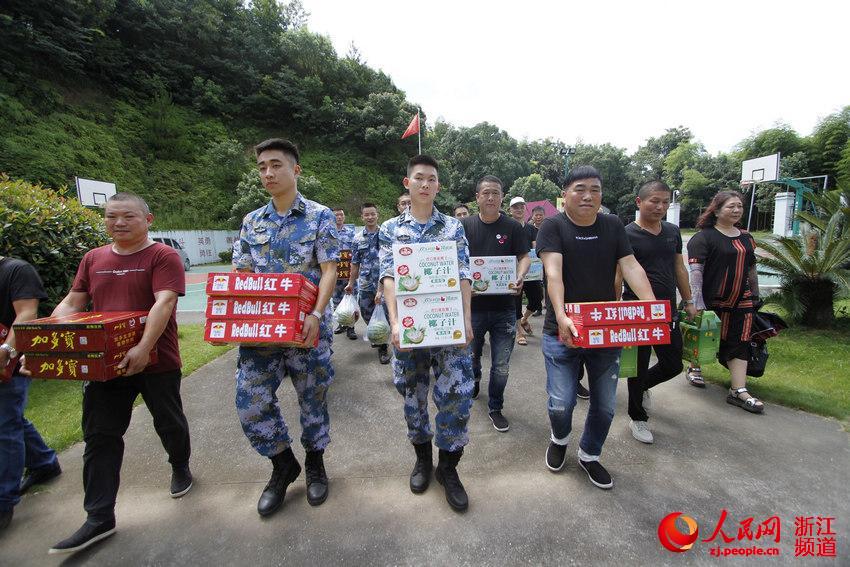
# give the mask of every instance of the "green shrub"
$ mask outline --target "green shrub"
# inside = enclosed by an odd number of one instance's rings
[[[219,252],[219,256],[220,258],[222,263],[226,263],[228,264],[232,263],[233,253],[232,249],[231,250],[225,251]]]
[[[67,199],[52,190],[25,182],[12,180],[4,174],[0,174],[0,255],[20,258],[32,264],[40,274],[48,294],[49,298],[40,305],[43,314],[49,313],[68,291],[81,259],[88,250],[107,243],[108,239],[101,216],[97,213],[87,209],[73,199]]]

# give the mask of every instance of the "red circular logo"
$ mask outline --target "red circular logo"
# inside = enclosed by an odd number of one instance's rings
[[[413,307],[417,305],[417,301],[415,298],[411,297],[410,298],[406,298],[403,302],[405,306],[409,307]]]
[[[474,280],[480,280],[481,278],[481,273],[479,272],[473,272],[472,276]]]
[[[403,256],[407,256],[413,253],[412,248],[408,247],[403,247],[399,249],[399,254]]]
[[[402,325],[406,328],[409,328],[413,326],[414,322],[413,318],[408,316],[409,317],[405,317],[402,321]]]
[[[483,259],[479,258],[475,260],[474,263],[479,266],[483,265],[485,263]]]
[[[681,553],[690,549],[698,538],[698,525],[694,519],[679,512],[674,512],[664,517],[660,522],[658,528],[658,534],[659,540],[663,547],[674,553]],[[680,518],[685,523],[686,531],[682,532],[676,524],[676,520]]]
[[[402,265],[398,266],[397,271],[400,275],[405,276],[409,273],[409,267],[406,265]]]

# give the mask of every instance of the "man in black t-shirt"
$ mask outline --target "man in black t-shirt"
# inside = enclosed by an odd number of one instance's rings
[[[602,196],[602,180],[598,170],[589,166],[580,166],[571,170],[564,184],[564,212],[544,220],[538,233],[537,251],[544,264],[547,281],[547,309],[543,331],[542,346],[547,373],[548,410],[552,432],[546,458],[547,467],[554,472],[562,470],[566,461],[566,446],[572,426],[572,413],[576,403],[577,377],[582,364],[587,368],[590,391],[590,405],[578,451],[579,462],[593,484],[606,490],[613,487],[611,476],[598,461],[614,415],[621,348],[576,348],[571,342],[577,331],[564,309],[565,302],[615,301],[615,283],[617,267],[640,299],[654,299],[651,287],[642,268],[635,259],[622,223],[615,215],[598,214]]]
[[[682,371],[682,337],[678,327],[676,311],[676,293],[677,287],[686,305],[686,310],[692,319],[696,314],[688,280],[688,273],[682,258],[682,239],[678,226],[664,221],[671,199],[671,189],[663,181],[649,181],[640,188],[636,202],[640,213],[638,219],[625,228],[636,259],[644,269],[656,299],[668,301],[673,315],[670,344],[639,347],[637,359],[637,377],[628,377],[628,408],[631,434],[639,441],[649,444],[655,440],[648,426],[648,408],[651,388],[676,376]],[[623,296],[627,301],[637,299],[637,294],[626,284]],[[653,367],[649,368],[650,355],[654,348],[658,361]]]
[[[504,432],[509,429],[509,421],[502,415],[504,393],[508,378],[510,359],[516,334],[515,298],[522,293],[523,280],[530,266],[528,255],[530,245],[521,225],[501,212],[503,193],[502,182],[496,176],[486,175],[476,185],[476,198],[479,208],[479,214],[461,219],[469,244],[469,253],[471,258],[482,256],[515,256],[517,263],[517,276],[512,286],[515,292],[510,294],[476,295],[476,285],[487,280],[476,278],[475,262],[471,259],[470,266],[473,273],[473,296],[471,302],[471,314],[473,333],[472,350],[473,372],[475,380],[473,399],[477,398],[482,373],[481,362],[485,334],[490,333],[491,366],[489,375],[488,396],[489,416],[496,431]]]
[[[18,353],[12,324],[25,322],[37,318],[39,300],[48,298],[36,269],[23,260],[0,256],[0,534],[11,522],[14,507],[20,500],[20,496],[33,485],[43,483],[59,475],[61,469],[55,452],[47,446],[33,424],[24,417],[30,379],[19,373]],[[7,370],[11,370],[9,379],[4,381]],[[26,466],[27,474],[21,481]]]

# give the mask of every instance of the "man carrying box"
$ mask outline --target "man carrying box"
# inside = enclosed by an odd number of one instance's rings
[[[377,206],[372,203],[363,203],[361,207],[361,216],[364,223],[364,229],[354,237],[349,284],[345,287],[345,294],[353,293],[356,288],[358,292],[358,302],[362,319],[368,325],[376,305],[380,305],[386,315],[386,308],[383,303],[383,287],[380,281],[380,271],[378,234],[379,230]],[[378,348],[379,360],[380,364],[389,364],[390,360],[387,344],[380,344]]]
[[[628,377],[628,411],[630,418],[630,429],[634,438],[643,443],[650,444],[655,440],[648,426],[648,408],[651,388],[676,376],[682,371],[682,336],[677,324],[676,293],[677,287],[685,303],[688,314],[692,319],[696,314],[688,280],[688,273],[682,258],[682,239],[678,226],[664,221],[671,199],[671,189],[663,181],[651,181],[641,186],[636,201],[640,213],[638,219],[625,228],[636,259],[646,273],[656,298],[668,301],[672,316],[670,344],[639,347],[637,358],[637,377]],[[632,300],[638,297],[627,284],[622,295],[625,300]],[[652,349],[654,349],[658,362],[650,369],[649,364]]]
[[[333,209],[338,237],[340,254],[344,253],[353,254],[352,249],[354,237],[354,229],[345,225],[345,213],[343,209],[338,207]],[[337,280],[334,288],[333,299],[333,303],[334,307],[338,306],[345,293],[353,293],[353,291],[345,291],[350,280],[346,278]],[[357,335],[353,326],[346,326],[338,325],[333,334],[340,334],[345,332],[347,337],[352,340],[357,340]]]
[[[36,319],[39,301],[47,298],[41,279],[33,266],[23,260],[0,256],[0,534],[7,528],[12,519],[14,506],[18,504],[21,495],[34,485],[46,482],[61,474],[61,469],[55,452],[47,446],[33,424],[24,417],[30,380],[18,372],[18,355],[13,324]],[[21,479],[26,468],[26,476]]]
[[[433,206],[439,187],[437,162],[429,156],[419,154],[409,161],[403,184],[410,192],[411,206],[398,216],[383,223],[379,233],[381,275],[384,286],[384,298],[388,311],[394,345],[393,370],[395,387],[404,398],[404,412],[408,427],[408,437],[414,446],[417,459],[410,477],[410,490],[418,495],[429,487],[433,465],[431,440],[434,436],[440,455],[435,478],[444,486],[447,500],[454,510],[462,511],[468,507],[468,498],[456,469],[468,439],[467,424],[472,401],[473,380],[472,365],[467,346],[473,337],[470,316],[471,282],[468,247],[463,228],[458,220],[441,213]],[[456,244],[466,344],[405,350],[401,350],[401,323],[398,319],[396,300],[393,243],[411,244],[452,241]],[[432,434],[428,412],[428,393],[431,368],[435,376],[433,397],[438,413],[435,420],[436,434]]]
[[[180,396],[181,362],[178,341],[176,315],[177,297],[185,294],[185,275],[181,258],[173,248],[150,239],[148,233],[153,217],[146,202],[139,196],[118,192],[107,201],[105,209],[106,230],[114,242],[90,251],[83,257],[70,291],[53,312],[54,317],[83,312],[91,303],[93,311],[149,311],[140,342],[128,350],[119,367],[127,369],[125,375],[107,382],[84,382],[82,425],[85,443],[83,459],[84,505],[88,518],[79,531],[49,549],[51,554],[76,552],[110,535],[115,531],[115,507],[124,448],[123,436],[129,426],[135,399],[141,395],[153,418],[154,427],[168,455],[172,470],[170,493],[173,498],[181,497],[192,488],[192,476],[189,468],[190,448],[189,431]],[[156,347],[159,361],[151,365],[151,352]]]
[[[258,512],[262,517],[271,514],[282,505],[287,487],[300,475],[301,467],[291,449],[291,440],[277,401],[276,391],[286,375],[290,377],[298,396],[302,431],[301,442],[306,452],[305,462],[308,504],[315,506],[322,504],[328,496],[328,481],[323,462],[323,453],[330,440],[326,393],[334,378],[331,356],[332,331],[330,299],[336,282],[339,245],[333,214],[327,207],[303,197],[297,189],[297,179],[301,172],[299,152],[295,145],[286,140],[275,138],[259,143],[255,148],[261,181],[272,198],[268,204],[246,215],[238,241],[234,242],[233,266],[239,272],[284,273],[300,273],[319,287],[314,310],[304,318],[302,333],[305,347],[256,347],[240,346],[236,375],[236,407],[244,433],[256,451],[272,461],[273,473],[258,502]],[[318,335],[318,346],[313,346]]]
[[[521,224],[501,213],[503,194],[502,182],[496,176],[486,175],[476,185],[476,198],[479,208],[479,214],[464,218],[462,222],[469,244],[469,254],[473,257],[509,256],[516,257],[516,277],[512,283],[513,293],[493,295],[478,295],[473,284],[473,296],[471,301],[473,334],[472,349],[473,374],[475,380],[473,398],[477,398],[482,372],[481,363],[485,334],[490,333],[491,361],[488,390],[488,413],[495,429],[501,432],[509,431],[509,422],[502,414],[504,394],[508,379],[510,360],[517,331],[516,298],[521,297],[524,278],[530,266],[528,254],[530,244]]]
[[[627,282],[640,299],[654,299],[651,287],[642,268],[635,259],[622,223],[615,215],[598,214],[602,197],[602,180],[598,170],[589,166],[580,166],[571,170],[563,186],[564,211],[543,221],[537,239],[537,252],[543,262],[547,281],[547,308],[543,330],[542,345],[547,374],[548,411],[552,432],[546,455],[546,466],[554,472],[562,470],[566,462],[566,446],[572,426],[572,415],[576,402],[576,383],[582,365],[586,366],[589,381],[590,403],[583,434],[578,447],[579,463],[593,484],[600,488],[609,489],[613,487],[613,479],[598,461],[614,415],[621,348],[577,348],[572,343],[572,337],[577,336],[575,327],[565,312],[565,302],[588,302],[611,301],[615,300],[615,279],[618,266]]]

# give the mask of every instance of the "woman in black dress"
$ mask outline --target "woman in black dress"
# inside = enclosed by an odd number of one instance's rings
[[[749,393],[746,387],[747,363],[750,357],[750,338],[753,316],[759,292],[754,239],[748,232],[740,229],[740,221],[743,214],[743,198],[737,191],[720,191],[696,223],[700,230],[687,244],[691,287],[696,308],[714,310],[721,322],[721,333],[718,360],[730,370],[732,384],[726,401],[753,413],[763,413],[764,404]]]

